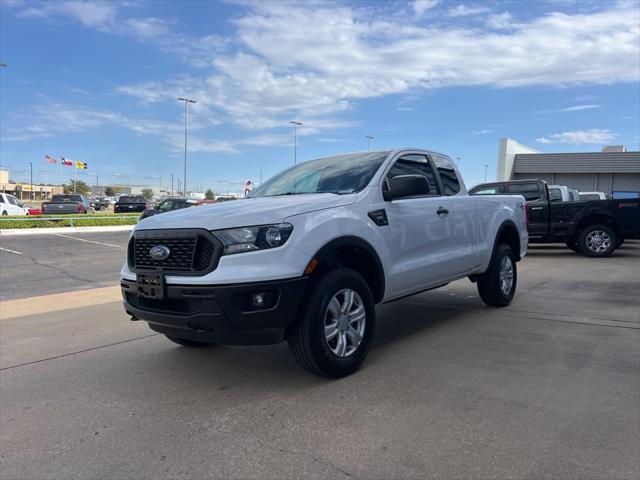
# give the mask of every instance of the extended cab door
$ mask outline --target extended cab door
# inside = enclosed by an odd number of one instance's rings
[[[508,183],[504,185],[504,194],[515,195],[522,195],[525,199],[528,211],[528,219],[529,221],[528,230],[530,238],[538,238],[545,237],[549,234],[550,222],[550,205],[547,199],[547,194],[545,184],[541,182],[519,182],[517,183]]]
[[[391,254],[391,267],[389,273],[389,287],[392,295],[397,296],[417,291],[436,284],[452,274],[450,270],[451,265],[450,260],[455,253],[451,227],[448,215],[450,206],[448,198],[442,195],[431,164],[425,155],[421,154],[403,155],[390,167],[383,182],[383,190],[388,187],[391,178],[407,175],[419,175],[427,178],[429,189],[421,194],[394,199],[386,202],[389,225],[389,247]]]

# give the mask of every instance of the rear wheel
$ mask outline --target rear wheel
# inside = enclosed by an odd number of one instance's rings
[[[588,226],[581,231],[578,238],[578,245],[582,253],[590,257],[601,258],[610,256],[617,247],[619,242],[616,234],[610,227],[600,224]]]
[[[515,257],[510,247],[504,243],[497,246],[497,247],[491,262],[486,272],[478,277],[477,286],[479,294],[484,303],[490,306],[503,307],[509,305],[514,296],[517,284],[517,270]]]
[[[2,214],[0,215],[4,216],[8,216],[8,212],[6,211],[2,211]]]
[[[368,285],[361,275],[351,269],[341,268],[329,273],[318,281],[312,288],[299,317],[289,329],[287,337],[290,349],[301,367],[310,372],[329,377],[339,377],[349,375],[357,370],[368,354],[375,323],[375,309],[373,297]]]
[[[204,347],[214,345],[214,344],[206,342],[202,342],[168,335],[164,335],[171,341],[180,345],[188,347]]]

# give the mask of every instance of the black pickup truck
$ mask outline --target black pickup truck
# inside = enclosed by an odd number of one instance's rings
[[[127,213],[142,212],[148,208],[149,208],[149,204],[145,197],[141,195],[126,195],[120,197],[114,206],[114,213]]]
[[[551,201],[546,182],[541,180],[518,180],[503,182],[487,183],[476,186],[469,191],[469,195],[479,195],[520,194],[525,198],[528,217],[529,243],[566,243],[568,248],[591,257],[608,257],[628,238],[638,238],[640,234],[640,199],[569,201]]]

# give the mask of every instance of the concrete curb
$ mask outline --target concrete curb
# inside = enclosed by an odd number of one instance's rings
[[[110,232],[129,231],[133,229],[136,225],[118,225],[114,226],[99,226],[77,227],[38,228],[16,229],[0,229],[0,236],[11,236],[34,235],[41,235],[67,233],[98,232]]]

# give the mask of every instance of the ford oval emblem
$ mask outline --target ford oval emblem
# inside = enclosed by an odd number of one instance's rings
[[[157,245],[152,247],[149,251],[149,255],[153,260],[157,260],[159,261],[167,259],[170,255],[171,251],[167,246],[161,245]]]

